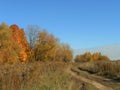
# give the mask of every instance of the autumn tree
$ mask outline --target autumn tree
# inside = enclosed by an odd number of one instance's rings
[[[100,60],[101,54],[102,53],[93,53],[92,58],[91,56],[91,61],[96,61]]]
[[[74,60],[76,62],[87,62],[91,60],[91,56],[92,56],[90,52],[87,52],[82,55],[77,55]]]
[[[14,24],[10,26],[10,30],[12,31],[12,37],[16,44],[19,44],[17,45],[21,48],[20,55],[20,61],[25,62],[26,62],[29,55],[30,50],[29,49],[28,43],[25,32],[24,33],[24,29],[20,29],[16,24]]]
[[[46,30],[41,30],[38,28],[36,28],[32,27],[29,34],[31,34],[30,37],[29,41],[30,41],[31,44],[29,45],[33,48],[31,50],[31,54],[30,58],[31,60],[40,61],[59,61],[70,62],[68,61],[72,60],[72,51],[69,46],[69,45],[64,44],[60,44],[59,39],[54,36],[53,34],[49,34]],[[34,32],[37,31],[37,33]]]
[[[54,36],[53,34],[48,34],[48,32],[44,30],[40,30],[40,28],[31,26],[31,27],[28,28],[29,32],[29,36],[28,34],[29,38],[29,42],[31,49],[31,54],[30,59],[38,61],[46,61],[50,60],[48,61],[53,61],[55,58],[56,51],[57,45],[59,40],[55,37]]]
[[[54,60],[54,58],[55,54],[54,56],[56,49],[56,47],[58,39],[53,36],[52,34],[48,34],[47,31],[39,31],[39,34],[38,39],[34,48],[35,53],[34,51],[35,60],[40,61],[45,61],[49,60],[50,61]]]
[[[109,61],[110,60],[109,57],[106,56],[101,54],[102,53],[93,53],[92,58],[91,56],[91,61],[101,61],[99,60]]]
[[[86,52],[85,54],[81,55],[77,55],[74,60],[76,62],[87,62],[91,61],[91,62],[103,60],[105,61],[109,61],[110,60],[107,56],[103,55],[100,53],[95,53],[91,54],[90,52]]]
[[[61,44],[59,48],[57,49],[56,56],[56,60],[66,62],[71,62],[73,59],[73,54],[72,50],[68,44]]]
[[[15,62],[19,60],[19,56],[20,54],[19,55],[20,49],[20,48],[17,43],[16,44],[12,37],[12,32],[8,26],[4,23],[0,25],[0,62],[3,63],[11,63]]]
[[[84,57],[86,60],[84,61],[90,61],[92,54],[90,52],[86,52],[84,55]]]

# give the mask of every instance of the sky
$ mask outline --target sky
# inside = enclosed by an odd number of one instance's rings
[[[9,25],[16,24],[21,28],[24,28],[27,33],[27,27],[30,25],[36,25],[40,27],[42,29],[46,29],[49,33],[53,33],[56,37],[60,38],[61,42],[68,43],[73,49],[90,48],[107,45],[116,44],[120,44],[120,0],[0,0],[0,23],[4,22]]]

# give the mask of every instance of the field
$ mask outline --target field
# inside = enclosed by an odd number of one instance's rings
[[[85,83],[82,81],[72,76],[68,73],[66,71],[67,68],[71,66],[71,64],[67,64],[59,62],[49,63],[51,62],[35,62],[33,63],[29,63],[25,64],[17,63],[13,65],[7,65],[9,64],[1,65],[0,66],[0,90],[83,90],[85,87],[88,90],[98,90],[93,86],[89,84]],[[82,85],[85,84],[85,85],[83,88]]]

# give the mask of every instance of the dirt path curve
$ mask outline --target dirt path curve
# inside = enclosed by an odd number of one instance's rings
[[[83,80],[82,81],[90,84],[94,86],[100,90],[114,90],[112,88],[105,86],[95,81],[88,79],[85,78],[81,76],[76,74],[75,72],[71,71],[71,68],[69,68],[65,71],[74,77],[75,78],[79,80]]]

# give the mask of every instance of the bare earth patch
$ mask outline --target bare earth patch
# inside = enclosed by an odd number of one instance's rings
[[[100,90],[114,90],[110,87],[106,87],[108,86],[103,85],[100,83],[93,80],[88,79],[81,76],[71,70],[71,68],[69,68],[65,71],[75,78],[81,81],[85,82],[94,86]]]

